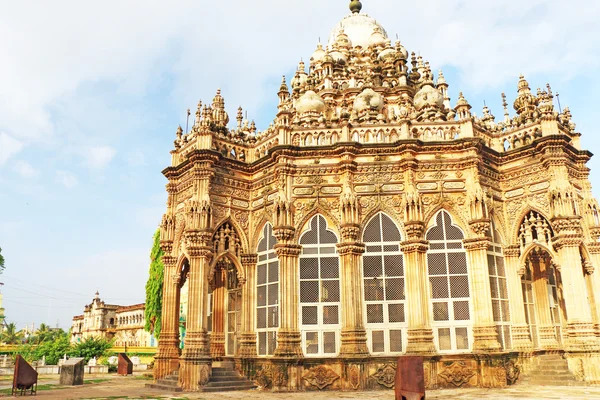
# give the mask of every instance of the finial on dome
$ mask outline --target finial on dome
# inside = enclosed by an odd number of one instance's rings
[[[360,12],[362,8],[362,3],[358,0],[351,0],[349,7],[351,12],[354,14],[360,13]]]

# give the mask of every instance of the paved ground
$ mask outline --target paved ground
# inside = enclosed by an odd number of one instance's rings
[[[272,400],[292,400],[309,398],[313,400],[346,399],[375,400],[394,400],[394,395],[392,391],[369,392],[311,392],[289,393],[274,393],[255,390],[248,391],[221,393],[169,393],[145,388],[145,384],[151,382],[139,376],[129,377],[121,377],[110,375],[110,379],[103,381],[98,380],[108,379],[107,375],[86,376],[86,381],[91,382],[79,387],[60,388],[55,386],[50,386],[50,390],[39,390],[36,398],[52,400],[93,399],[191,399],[201,399],[210,400],[217,399]],[[470,400],[481,399],[497,400],[512,399],[600,399],[600,387],[574,387],[517,385],[506,389],[481,389],[439,390],[427,392],[427,399],[466,399]],[[41,379],[40,385],[57,385],[56,379]],[[6,382],[2,382],[2,386],[6,388]],[[10,397],[10,394],[5,394],[4,397]]]

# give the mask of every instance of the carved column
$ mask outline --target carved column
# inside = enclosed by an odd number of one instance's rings
[[[523,294],[521,278],[521,272],[525,271],[520,269],[519,262],[520,251],[519,246],[506,246],[503,251],[507,283],[507,288],[509,297],[510,319],[511,323],[512,349],[522,351],[532,351],[533,345],[525,315]]]
[[[556,331],[552,321],[548,296],[547,279],[548,279],[544,254],[534,250],[528,257],[531,263],[533,282],[533,288],[538,329],[540,341],[540,347],[544,349],[559,349],[559,344],[556,335]]]
[[[590,306],[588,302],[583,267],[581,263],[580,246],[582,242],[582,236],[574,232],[580,232],[578,228],[579,220],[572,219],[564,222],[564,225],[555,220],[553,222],[559,233],[555,236],[554,245],[558,253],[560,272],[567,317],[567,337],[565,343],[565,349],[571,351],[587,351],[600,349],[600,344],[595,335]]]
[[[179,369],[179,309],[177,300],[178,284],[178,278],[176,269],[177,259],[169,255],[164,255],[162,259],[164,266],[163,301],[162,305],[161,330],[157,353],[155,357],[156,363],[154,370],[154,379],[161,379]],[[160,243],[166,254],[170,254],[171,243]]]
[[[593,297],[594,305],[592,318],[594,323],[595,334],[600,337],[600,260],[600,242],[590,242],[586,246],[590,256],[590,260],[588,260],[589,265],[584,267],[584,269],[588,275],[587,279],[590,280]]]
[[[184,349],[181,358],[181,367],[179,375],[179,383],[184,390],[195,391],[207,383],[211,373],[211,364],[210,349],[207,326],[208,273],[212,254],[211,249],[207,245],[210,239],[210,233],[194,231],[186,233],[187,250],[190,256],[189,287],[187,326]]]
[[[405,268],[406,300],[406,306],[408,325],[408,340],[406,354],[432,354],[436,352],[431,324],[431,316],[429,302],[430,289],[428,280],[426,254],[428,247],[428,242],[422,238],[425,226],[423,222],[411,221],[405,224],[408,239],[401,243],[401,250],[404,254]]]
[[[340,272],[342,295],[342,324],[340,356],[347,357],[365,356],[369,354],[367,346],[367,341],[363,318],[363,300],[361,286],[361,273],[360,268],[362,255],[365,250],[364,244],[357,241],[358,235],[360,230],[358,226],[346,226],[342,228],[342,242],[337,245],[338,250],[340,257]]]
[[[485,237],[480,237],[473,239],[465,239],[464,244],[469,260],[469,271],[471,287],[471,297],[473,304],[473,334],[474,338],[473,347],[473,351],[498,351],[502,348],[498,340],[496,328],[493,318],[491,295],[487,257],[487,250],[489,246],[489,239]]]
[[[226,271],[217,263],[214,273],[212,285],[213,285],[212,299],[213,305],[212,316],[212,329],[210,337],[210,351],[211,357],[215,360],[221,360],[225,355],[225,316],[227,312],[225,307],[226,291]]]
[[[257,254],[246,254],[241,256],[241,261],[245,272],[246,282],[242,283],[242,326],[243,331],[240,335],[240,339],[239,356],[243,358],[255,357],[257,355],[256,342],[255,322],[256,294],[256,274]]]

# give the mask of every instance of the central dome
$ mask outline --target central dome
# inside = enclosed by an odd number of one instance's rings
[[[331,32],[328,44],[330,48],[335,44],[338,36],[341,32],[346,33],[353,47],[360,46],[363,48],[368,48],[371,43],[371,37],[378,28],[379,32],[376,34],[381,34],[385,39],[389,38],[385,30],[376,20],[365,14],[353,13],[345,17]]]

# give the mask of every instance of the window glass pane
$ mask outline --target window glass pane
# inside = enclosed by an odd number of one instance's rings
[[[268,304],[270,305],[274,305],[278,304],[278,284],[276,283],[268,285]]]
[[[321,260],[321,279],[332,279],[339,278],[339,258],[322,257]]]
[[[339,324],[339,317],[338,306],[324,306],[323,309],[323,324]]]
[[[403,265],[403,257],[399,254],[394,255],[384,256],[385,272],[387,277],[399,276],[404,276]]]
[[[323,343],[324,347],[323,352],[326,354],[332,354],[336,353],[336,336],[335,332],[324,332],[323,335]]]
[[[402,331],[400,330],[390,330],[390,351],[393,352],[402,352],[402,346],[403,348],[402,339]]]
[[[300,258],[300,279],[318,279],[318,258]]]
[[[258,308],[257,311],[257,328],[259,329],[266,328],[266,308]]]
[[[267,266],[264,264],[262,264],[257,266],[257,284],[265,284],[267,281],[267,270],[266,272]]]
[[[365,300],[368,301],[372,301],[383,300],[383,280],[381,279],[369,278],[364,280]]]
[[[309,354],[318,354],[319,350],[318,339],[318,332],[306,332],[305,339],[306,337],[306,353]]]
[[[458,350],[465,350],[469,349],[468,339],[467,328],[456,328],[456,342],[457,346],[456,346]]]
[[[454,315],[454,320],[469,320],[470,318],[469,306],[469,302],[467,301],[455,301],[453,305]]]
[[[257,305],[260,306],[265,306],[267,301],[266,294],[266,286],[261,286],[257,288]]]
[[[448,253],[449,273],[452,274],[467,274],[466,252],[455,252],[453,253]]]
[[[447,350],[451,350],[451,345],[450,328],[441,328],[439,329],[438,330],[438,335],[439,349],[443,351]]]
[[[386,300],[404,300],[404,278],[394,278],[392,279],[386,279]]]
[[[258,335],[258,354],[261,355],[266,355],[267,353],[267,343],[266,332],[259,332]]]
[[[405,322],[405,319],[404,304],[399,303],[401,304],[389,304],[388,307],[388,314],[389,322],[392,323],[398,323]]]
[[[303,306],[302,309],[302,324],[305,325],[314,325],[318,324],[318,310],[317,306]]]
[[[300,300],[302,303],[313,302],[320,302],[319,295],[319,281],[300,281]]]
[[[322,281],[322,286],[321,301],[326,302],[340,302],[340,288],[338,280],[333,280],[331,281]]]
[[[448,305],[446,302],[436,303],[438,302],[434,303],[433,304],[433,315],[434,321],[449,321]]]
[[[268,278],[270,283],[279,281],[278,280],[278,262],[277,261],[273,262],[268,263]]]
[[[269,306],[267,316],[268,314],[268,327],[270,328],[274,327],[278,327],[278,307],[270,307]]]
[[[368,278],[377,277],[381,277],[383,274],[382,260],[381,256],[363,256],[363,263],[364,277],[370,277]]]
[[[385,350],[384,335],[384,331],[373,331],[372,334],[372,352],[377,353],[383,353]]]
[[[429,273],[431,275],[443,275],[447,274],[446,257],[445,253],[427,253],[427,261]]]
[[[383,305],[381,304],[367,304],[367,323],[383,323]]]
[[[276,347],[276,333],[275,331],[271,331],[267,333],[267,340],[268,342],[267,347],[268,353],[269,355],[273,355],[275,351]]]
[[[451,297],[454,298],[469,297],[469,281],[467,276],[450,276],[450,285]]]
[[[448,285],[448,279],[445,275],[441,277],[430,277],[430,281],[431,287],[432,298],[436,299],[441,298],[449,298]]]

